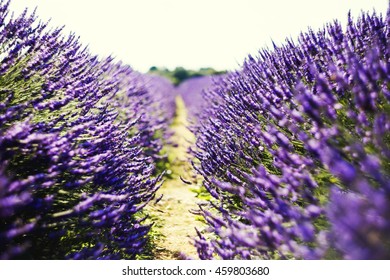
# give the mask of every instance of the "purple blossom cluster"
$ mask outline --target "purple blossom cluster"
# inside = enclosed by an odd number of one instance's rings
[[[375,13],[361,15],[356,21],[350,16],[345,30],[336,20],[317,32],[310,30],[301,34],[296,42],[288,39],[284,45],[262,50],[256,58],[249,56],[241,70],[231,73],[214,83],[205,93],[206,104],[194,129],[197,138],[193,166],[204,177],[204,186],[213,197],[207,205],[203,205],[200,212],[206,220],[213,237],[208,237],[200,232],[195,242],[200,259],[329,259],[390,259],[390,81],[390,9],[385,18]]]
[[[134,258],[142,251],[150,225],[145,223],[145,216],[141,211],[146,204],[153,199],[161,180],[155,165],[174,110],[173,87],[162,79],[139,74],[127,66],[115,62],[110,58],[101,60],[89,54],[88,50],[82,47],[75,35],[63,36],[60,29],[48,30],[46,24],[37,21],[34,14],[28,16],[27,11],[15,18],[8,15],[8,2],[0,0],[0,238],[0,259],[109,259]]]

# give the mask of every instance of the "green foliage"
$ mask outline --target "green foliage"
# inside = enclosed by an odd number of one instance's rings
[[[184,67],[177,67],[173,70],[170,70],[166,68],[159,68],[155,66],[153,66],[149,69],[148,73],[155,74],[166,77],[167,78],[176,86],[183,82],[184,81],[191,78],[205,76],[214,75],[218,75],[226,73],[225,69],[224,71],[219,71],[209,67],[203,68],[196,70],[185,69]]]

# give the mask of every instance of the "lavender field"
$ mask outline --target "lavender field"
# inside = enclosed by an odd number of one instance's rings
[[[0,259],[248,259],[390,259],[390,8],[386,14],[366,12],[355,18],[349,14],[347,27],[334,20],[318,30],[303,30],[300,36],[247,57],[240,69],[223,74],[186,79],[176,86],[167,78],[150,73],[142,73],[111,57],[101,58],[91,53],[74,34],[67,35],[61,28],[52,29],[31,10],[14,17],[7,1],[0,0]]]

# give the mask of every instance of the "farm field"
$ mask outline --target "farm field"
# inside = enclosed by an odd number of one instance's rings
[[[61,28],[52,29],[32,11],[14,17],[9,9],[9,2],[0,0],[0,259],[77,260],[190,260],[386,260],[390,259],[390,7],[386,14],[363,12],[357,19],[347,14],[348,22],[344,27],[337,21],[327,23],[321,30],[303,30],[300,36],[247,56],[239,69],[232,71],[214,71],[206,68],[198,72],[177,68],[174,74],[157,68],[145,74],[111,57],[102,58],[90,52],[74,34],[65,34]]]

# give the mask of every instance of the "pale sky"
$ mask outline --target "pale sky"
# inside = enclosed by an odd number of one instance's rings
[[[345,24],[349,9],[355,17],[362,11],[370,11],[374,9],[385,16],[389,4],[388,0],[267,0],[119,0],[11,0],[10,10],[20,13],[26,6],[32,11],[36,6],[39,19],[45,21],[50,19],[53,26],[65,26],[67,35],[71,30],[79,36],[84,45],[88,45],[91,53],[103,56],[111,55],[140,71],[147,71],[151,66],[166,67],[170,69],[181,66],[191,69],[197,69],[201,67],[213,67],[219,70],[230,70],[237,69],[248,54],[256,55],[259,49],[272,45],[271,39],[278,43],[283,42],[287,36],[296,39],[301,31],[306,31],[308,26],[317,29],[336,18]]]

